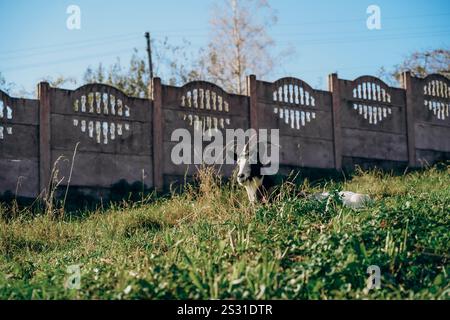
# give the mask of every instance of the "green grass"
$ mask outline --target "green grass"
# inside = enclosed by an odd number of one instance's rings
[[[342,207],[337,197],[322,202],[297,198],[293,185],[285,183],[275,204],[252,208],[248,204],[243,191],[233,184],[222,184],[203,171],[199,188],[191,188],[184,193],[155,201],[149,204],[128,203],[95,212],[86,212],[80,217],[56,217],[52,214],[33,215],[26,211],[16,214],[4,206],[0,212],[0,299],[313,299],[449,299],[450,211],[450,167],[442,169],[433,168],[396,177],[378,172],[359,173],[344,183],[328,182],[316,187],[307,183],[299,187],[308,192],[320,190],[346,190],[369,193],[375,201],[366,208],[357,211]],[[67,269],[71,265],[81,265],[81,290],[65,289],[64,284],[68,276]],[[381,267],[381,289],[366,290],[367,268],[370,264]]]

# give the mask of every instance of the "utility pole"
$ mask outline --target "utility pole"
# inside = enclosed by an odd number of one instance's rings
[[[148,59],[149,68],[150,76],[150,82],[152,78],[153,80],[153,71],[152,58],[151,43],[150,38],[150,34],[149,32],[145,32],[145,36],[147,41],[147,45]]]

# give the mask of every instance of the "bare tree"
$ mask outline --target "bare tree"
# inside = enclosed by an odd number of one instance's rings
[[[7,93],[7,94],[11,94],[13,90],[14,90],[16,86],[15,84],[11,82],[7,82],[7,81],[4,77],[0,71],[0,90],[1,90]]]
[[[13,82],[8,82],[0,72],[0,90],[4,91],[6,93],[11,96],[25,98],[33,98],[37,96],[35,92],[26,90],[21,84],[20,86]]]
[[[268,33],[268,28],[276,23],[276,15],[266,0],[221,0],[213,9],[212,17],[210,21],[211,27],[211,38],[201,63],[206,69],[207,77],[212,81],[222,86],[227,90],[234,93],[243,94],[245,89],[245,76],[253,73],[260,77],[265,76],[273,70],[274,60],[271,51],[275,43]]]
[[[402,72],[411,71],[412,75],[420,77],[425,77],[430,74],[435,73],[440,74],[449,78],[450,78],[450,50],[444,49],[437,49],[433,50],[419,52],[415,52],[408,56],[402,63],[395,66],[391,72],[382,67],[379,71],[379,76],[391,84],[400,84]]]
[[[201,58],[205,52],[203,48],[194,51],[192,44],[184,38],[181,43],[176,44],[170,43],[168,38],[166,38],[155,42],[153,46],[154,50],[154,59],[155,63],[154,67],[155,73],[169,84],[172,85],[182,85],[188,82],[204,78],[205,74]]]
[[[97,68],[88,67],[85,72],[83,78],[83,83],[105,83],[116,87],[131,96],[140,97],[148,97],[148,88],[150,81],[146,54],[134,49],[133,54],[128,64],[123,65],[118,57],[116,62],[106,68],[100,63]],[[187,82],[200,79],[200,63],[198,57],[201,53],[194,55],[190,43],[184,40],[181,44],[173,45],[166,38],[162,40],[152,40],[154,59],[154,63],[153,68],[156,76],[160,77],[171,85],[181,85]]]
[[[62,75],[60,75],[55,78],[50,76],[43,77],[39,80],[42,81],[44,81],[49,83],[51,87],[62,87],[67,85],[71,85],[75,86],[77,83],[77,81],[75,77],[70,77],[72,76],[66,77]]]

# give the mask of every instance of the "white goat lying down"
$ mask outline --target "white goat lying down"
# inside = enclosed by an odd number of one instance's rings
[[[270,164],[262,164],[259,158],[259,153],[257,157],[256,163],[251,163],[249,153],[246,147],[243,151],[239,156],[235,154],[235,160],[237,161],[238,167],[237,179],[238,183],[246,189],[249,200],[252,203],[268,201],[271,189],[275,186],[272,176],[266,176],[261,174],[261,169]],[[338,193],[345,206],[355,209],[363,207],[370,201],[370,197],[368,195],[355,193],[348,191],[343,191]],[[331,194],[327,192],[322,193],[317,193],[310,195],[303,195],[319,200],[327,199]]]

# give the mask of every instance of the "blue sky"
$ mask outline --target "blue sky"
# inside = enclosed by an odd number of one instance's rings
[[[42,77],[64,75],[80,78],[88,65],[95,66],[100,62],[109,65],[118,57],[124,62],[129,60],[133,48],[145,49],[144,31],[150,31],[155,38],[168,37],[170,42],[177,43],[184,38],[197,47],[205,45],[208,39],[208,24],[210,8],[214,0],[195,0],[191,1],[171,0],[160,1],[126,0],[58,0],[0,0],[0,71],[8,81],[13,82],[31,92]],[[328,73],[338,72],[340,77],[351,79],[363,74],[376,74],[381,66],[389,67],[402,61],[405,56],[415,50],[439,48],[450,48],[450,1],[446,0],[314,0],[270,0],[271,5],[278,13],[278,23],[270,32],[277,44],[277,49],[282,50],[290,46],[295,48],[295,54],[289,57],[267,80],[274,80],[283,76],[296,76],[316,87],[326,88]],[[366,26],[366,8],[373,3],[381,8],[382,30],[368,30]],[[81,30],[67,30],[66,25],[66,8],[73,3],[81,8]]]

